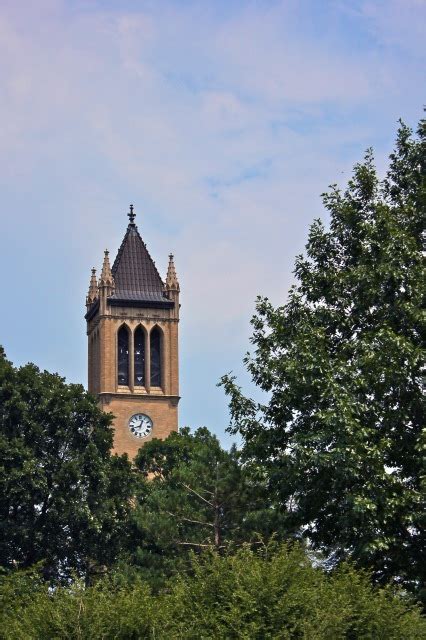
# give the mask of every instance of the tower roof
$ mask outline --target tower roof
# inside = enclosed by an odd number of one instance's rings
[[[112,274],[114,278],[115,286],[114,292],[109,299],[112,304],[120,302],[153,303],[153,306],[170,306],[174,304],[165,296],[164,285],[156,267],[140,235],[134,220],[133,205],[131,211],[129,215],[130,222],[112,268]]]

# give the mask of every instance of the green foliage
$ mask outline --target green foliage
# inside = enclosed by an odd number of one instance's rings
[[[425,637],[426,625],[418,610],[387,589],[373,589],[368,576],[344,564],[336,573],[329,575],[313,567],[301,548],[284,546],[274,549],[266,547],[257,553],[243,547],[233,555],[222,556],[214,552],[194,557],[190,573],[172,579],[162,593],[153,596],[142,582],[121,586],[106,578],[88,589],[78,582],[71,587],[50,590],[35,577],[14,573],[0,583],[0,592],[5,605],[0,622],[0,637],[5,640],[35,640],[49,638],[91,640],[112,638],[129,640],[142,638],[163,639],[237,639],[264,640],[269,638],[317,640],[333,638],[375,640],[419,640]]]
[[[318,219],[311,227],[305,255],[297,257],[295,269],[296,284],[290,291],[286,305],[276,308],[266,299],[258,298],[257,313],[252,319],[254,354],[244,360],[255,384],[269,394],[269,401],[261,405],[244,396],[230,375],[221,380],[230,399],[232,430],[244,436],[244,458],[268,477],[271,500],[288,509],[294,525],[300,526],[316,548],[324,549],[336,558],[349,557],[360,565],[373,568],[376,581],[395,579],[409,588],[419,591],[425,576],[424,508],[422,486],[424,439],[422,435],[423,402],[421,384],[423,339],[425,326],[422,317],[424,262],[422,255],[422,234],[425,210],[425,122],[421,123],[417,139],[407,127],[401,124],[386,179],[380,182],[369,150],[363,162],[355,167],[353,176],[343,194],[335,185],[323,198],[331,219],[328,231]]]
[[[130,506],[132,480],[128,459],[109,455],[112,442],[111,416],[102,412],[98,407],[95,398],[86,393],[81,385],[67,384],[57,375],[41,372],[32,363],[16,370],[0,351],[0,563],[3,568],[29,567],[38,562],[42,562],[45,577],[51,580],[67,577],[72,570],[87,575],[114,561],[122,543],[122,538]]]
[[[71,587],[50,589],[45,582],[39,579],[35,573],[22,575],[18,573],[9,575],[1,584],[0,593],[3,606],[0,621],[0,638],[6,640],[44,640],[48,638],[68,639],[73,638],[119,638],[134,639],[151,637],[154,601],[150,597],[149,587],[141,583],[134,584],[127,590],[116,586],[106,578],[99,581],[92,587],[85,588],[83,581],[75,580]]]
[[[269,508],[264,484],[252,481],[240,463],[234,447],[228,452],[223,449],[216,437],[204,428],[200,428],[192,435],[188,428],[172,434],[164,441],[154,439],[139,450],[135,463],[141,474],[134,515],[134,533],[131,543],[132,552],[130,561],[143,568],[155,583],[157,579],[161,582],[164,577],[185,567],[188,561],[189,552],[210,548],[222,551],[230,545],[237,546],[244,542],[257,541],[261,535],[265,540],[275,531],[286,531],[278,510]]]
[[[409,614],[403,603],[391,595],[389,591],[372,589],[368,576],[344,565],[334,574],[328,576],[320,570],[314,568],[301,547],[283,547],[274,553],[268,547],[258,554],[244,548],[233,555],[221,558],[216,555],[194,561],[194,578],[180,578],[172,589],[170,637],[193,638],[245,638],[249,639],[282,638],[363,638],[380,639],[421,637],[426,628],[422,623],[418,612]]]

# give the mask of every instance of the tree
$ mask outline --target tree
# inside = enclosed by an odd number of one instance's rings
[[[128,459],[110,455],[112,443],[111,415],[103,413],[98,407],[95,398],[86,393],[81,385],[67,384],[58,375],[40,371],[31,363],[17,370],[5,358],[4,352],[0,347],[0,516],[0,563],[7,569],[30,566],[38,562],[43,563],[45,577],[54,580],[68,577],[72,571],[88,576],[98,566],[112,563],[121,547],[130,505],[132,479]]]
[[[160,579],[187,564],[190,551],[198,552],[208,548],[220,552],[231,545],[239,545],[243,542],[258,541],[260,536],[267,539],[275,529],[282,529],[279,510],[270,508],[262,484],[251,480],[240,463],[235,446],[228,452],[223,449],[216,437],[205,428],[200,428],[193,434],[186,428],[177,433],[173,433],[164,441],[154,439],[139,450],[135,463],[141,474],[134,517],[133,560],[153,576],[157,575]]]
[[[149,638],[163,640],[182,638],[196,640],[200,638],[223,640],[245,639],[262,640],[271,638],[326,640],[330,638],[377,640],[422,640],[425,636],[426,624],[418,609],[389,589],[373,588],[367,575],[344,565],[330,576],[318,568],[314,568],[300,547],[281,546],[275,549],[268,547],[254,551],[243,547],[233,554],[206,553],[193,557],[190,571],[172,579],[160,594],[152,594],[144,582],[119,583],[106,577],[87,589],[80,583],[51,590],[34,576],[17,572],[0,581],[0,595],[2,602],[0,617],[1,637],[7,640],[22,640],[41,638],[62,638],[84,640]]]
[[[231,430],[244,436],[244,458],[268,477],[271,496],[291,513],[294,525],[300,526],[315,548],[321,548],[338,559],[346,556],[374,569],[374,579],[382,581],[393,579],[417,591],[424,579],[424,512],[422,500],[422,419],[423,411],[421,382],[424,323],[421,316],[423,281],[422,235],[425,209],[425,124],[423,120],[416,139],[409,128],[401,123],[386,179],[378,180],[371,151],[367,152],[364,162],[356,166],[344,193],[335,186],[322,198],[331,218],[328,231],[318,219],[311,225],[305,256],[297,256],[295,268],[296,283],[290,291],[287,304],[276,308],[265,298],[259,298],[252,322],[254,354],[244,360],[255,384],[270,394],[263,405],[245,397],[232,376],[224,376],[222,382],[229,397],[232,420]]]

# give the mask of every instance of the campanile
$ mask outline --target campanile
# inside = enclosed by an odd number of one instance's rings
[[[114,413],[114,452],[127,453],[132,459],[143,444],[152,438],[165,438],[178,427],[179,377],[178,348],[179,300],[180,289],[172,255],[169,256],[169,263],[165,284],[162,280],[135,223],[135,214],[131,204],[127,230],[111,268],[108,254],[106,250],[99,280],[93,268],[86,303],[86,313],[88,344],[88,390],[97,396],[103,410]]]

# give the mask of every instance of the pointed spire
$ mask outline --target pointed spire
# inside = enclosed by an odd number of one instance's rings
[[[111,270],[109,259],[109,251],[105,250],[104,254],[104,258],[101,276],[99,282],[99,286],[107,286],[114,287],[114,279]]]
[[[89,306],[95,301],[98,296],[98,285],[96,275],[96,269],[92,268],[91,272],[91,276],[90,280],[88,293],[86,299],[86,305]]]
[[[174,258],[173,254],[169,254],[169,261],[167,274],[166,281],[166,290],[172,290],[179,291],[180,289],[174,263]]]

